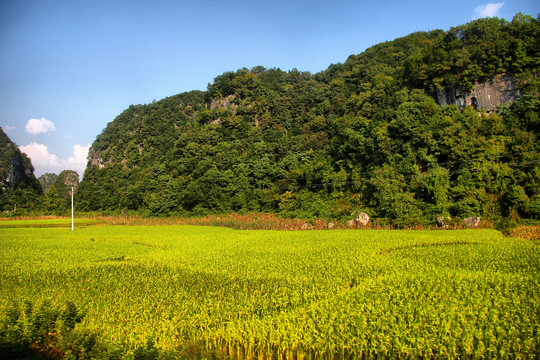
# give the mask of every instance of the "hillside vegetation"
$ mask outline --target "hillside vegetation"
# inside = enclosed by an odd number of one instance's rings
[[[42,189],[40,184],[35,177],[33,173],[34,169],[29,158],[23,153],[19,149],[16,144],[12,142],[5,132],[0,127],[0,211],[16,210],[17,206],[29,209],[37,209],[39,202],[35,200],[42,196]]]
[[[53,173],[46,173],[42,175],[37,179],[39,181],[41,186],[44,193],[46,193],[51,185],[53,185],[56,180],[58,176],[57,174]]]
[[[513,219],[540,217],[539,91],[540,33],[539,19],[519,14],[510,22],[495,18],[482,19],[444,31],[420,32],[375,46],[319,73],[258,67],[228,72],[216,77],[207,90],[183,93],[146,105],[132,105],[107,126],[91,146],[89,163],[78,191],[78,210],[132,210],[147,215],[193,215],[234,212],[270,212],[290,217],[346,218],[354,211],[365,211],[373,217],[390,220],[397,224],[433,222],[436,216],[466,217],[471,215],[495,218],[509,217]],[[502,74],[510,74],[520,95],[518,100],[492,109],[438,105],[437,91],[452,87],[468,91]]]

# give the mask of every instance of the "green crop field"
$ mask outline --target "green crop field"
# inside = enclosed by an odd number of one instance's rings
[[[33,313],[61,310],[68,301],[83,313],[77,325],[49,331],[45,336],[78,339],[78,347],[67,351],[72,357],[136,357],[146,345],[155,358],[202,357],[279,359],[378,358],[538,358],[540,350],[540,242],[504,237],[495,230],[400,231],[382,230],[272,231],[242,231],[223,228],[188,226],[100,226],[72,230],[65,228],[0,228],[0,312],[3,336],[8,339],[14,331],[26,335],[39,320]],[[68,321],[60,315],[56,324]]]

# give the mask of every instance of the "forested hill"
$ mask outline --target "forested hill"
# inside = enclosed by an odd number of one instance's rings
[[[421,32],[374,46],[317,74],[295,70],[288,71],[258,67],[223,73],[204,92],[194,91],[169,97],[151,104],[131,106],[110,123],[91,146],[88,165],[78,191],[79,210],[135,210],[154,215],[183,215],[228,212],[274,212],[285,216],[346,218],[354,211],[364,210],[374,218],[390,219],[398,223],[429,223],[437,216],[465,217],[470,216],[538,218],[540,214],[539,94],[540,40],[539,19],[519,14],[510,22],[495,18],[482,19],[444,31]],[[491,104],[484,110],[476,97],[480,90],[499,94],[503,105]],[[451,94],[457,105],[439,105],[441,94]]]
[[[19,149],[16,144],[12,142],[5,132],[0,127],[0,211],[6,211],[13,210],[14,208],[23,206],[29,208],[36,207],[35,199],[43,193],[40,185],[33,173],[34,169],[29,158],[23,153]]]

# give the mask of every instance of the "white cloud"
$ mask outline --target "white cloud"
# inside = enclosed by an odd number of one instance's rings
[[[498,13],[500,9],[504,6],[504,2],[499,2],[497,3],[489,3],[485,5],[481,5],[476,7],[474,11],[475,15],[475,19],[487,17],[494,17],[498,16]]]
[[[33,135],[55,131],[55,125],[50,121],[44,118],[40,118],[42,119],[29,119],[26,125],[26,132]]]
[[[28,155],[35,169],[36,176],[49,172],[57,173],[57,174],[64,170],[74,170],[78,172],[80,177],[82,178],[87,162],[86,158],[90,147],[90,143],[86,146],[76,145],[73,146],[73,156],[71,156],[67,159],[60,159],[54,154],[49,153],[47,146],[43,144],[33,142],[28,145],[20,146],[20,150]]]
[[[67,161],[70,164],[80,167],[82,166],[82,168],[83,172],[85,168],[87,163],[87,158],[90,146],[90,144],[86,145],[88,146],[74,145],[73,148],[73,156],[69,157]]]
[[[40,168],[55,168],[59,166],[59,164],[57,156],[53,154],[49,154],[47,146],[45,145],[33,142],[28,145],[20,146],[20,150],[26,154],[30,158],[35,169],[37,170]]]

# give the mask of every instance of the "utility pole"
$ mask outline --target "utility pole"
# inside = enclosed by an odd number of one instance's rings
[[[74,196],[74,188],[72,185],[71,190],[71,230],[74,231]]]

